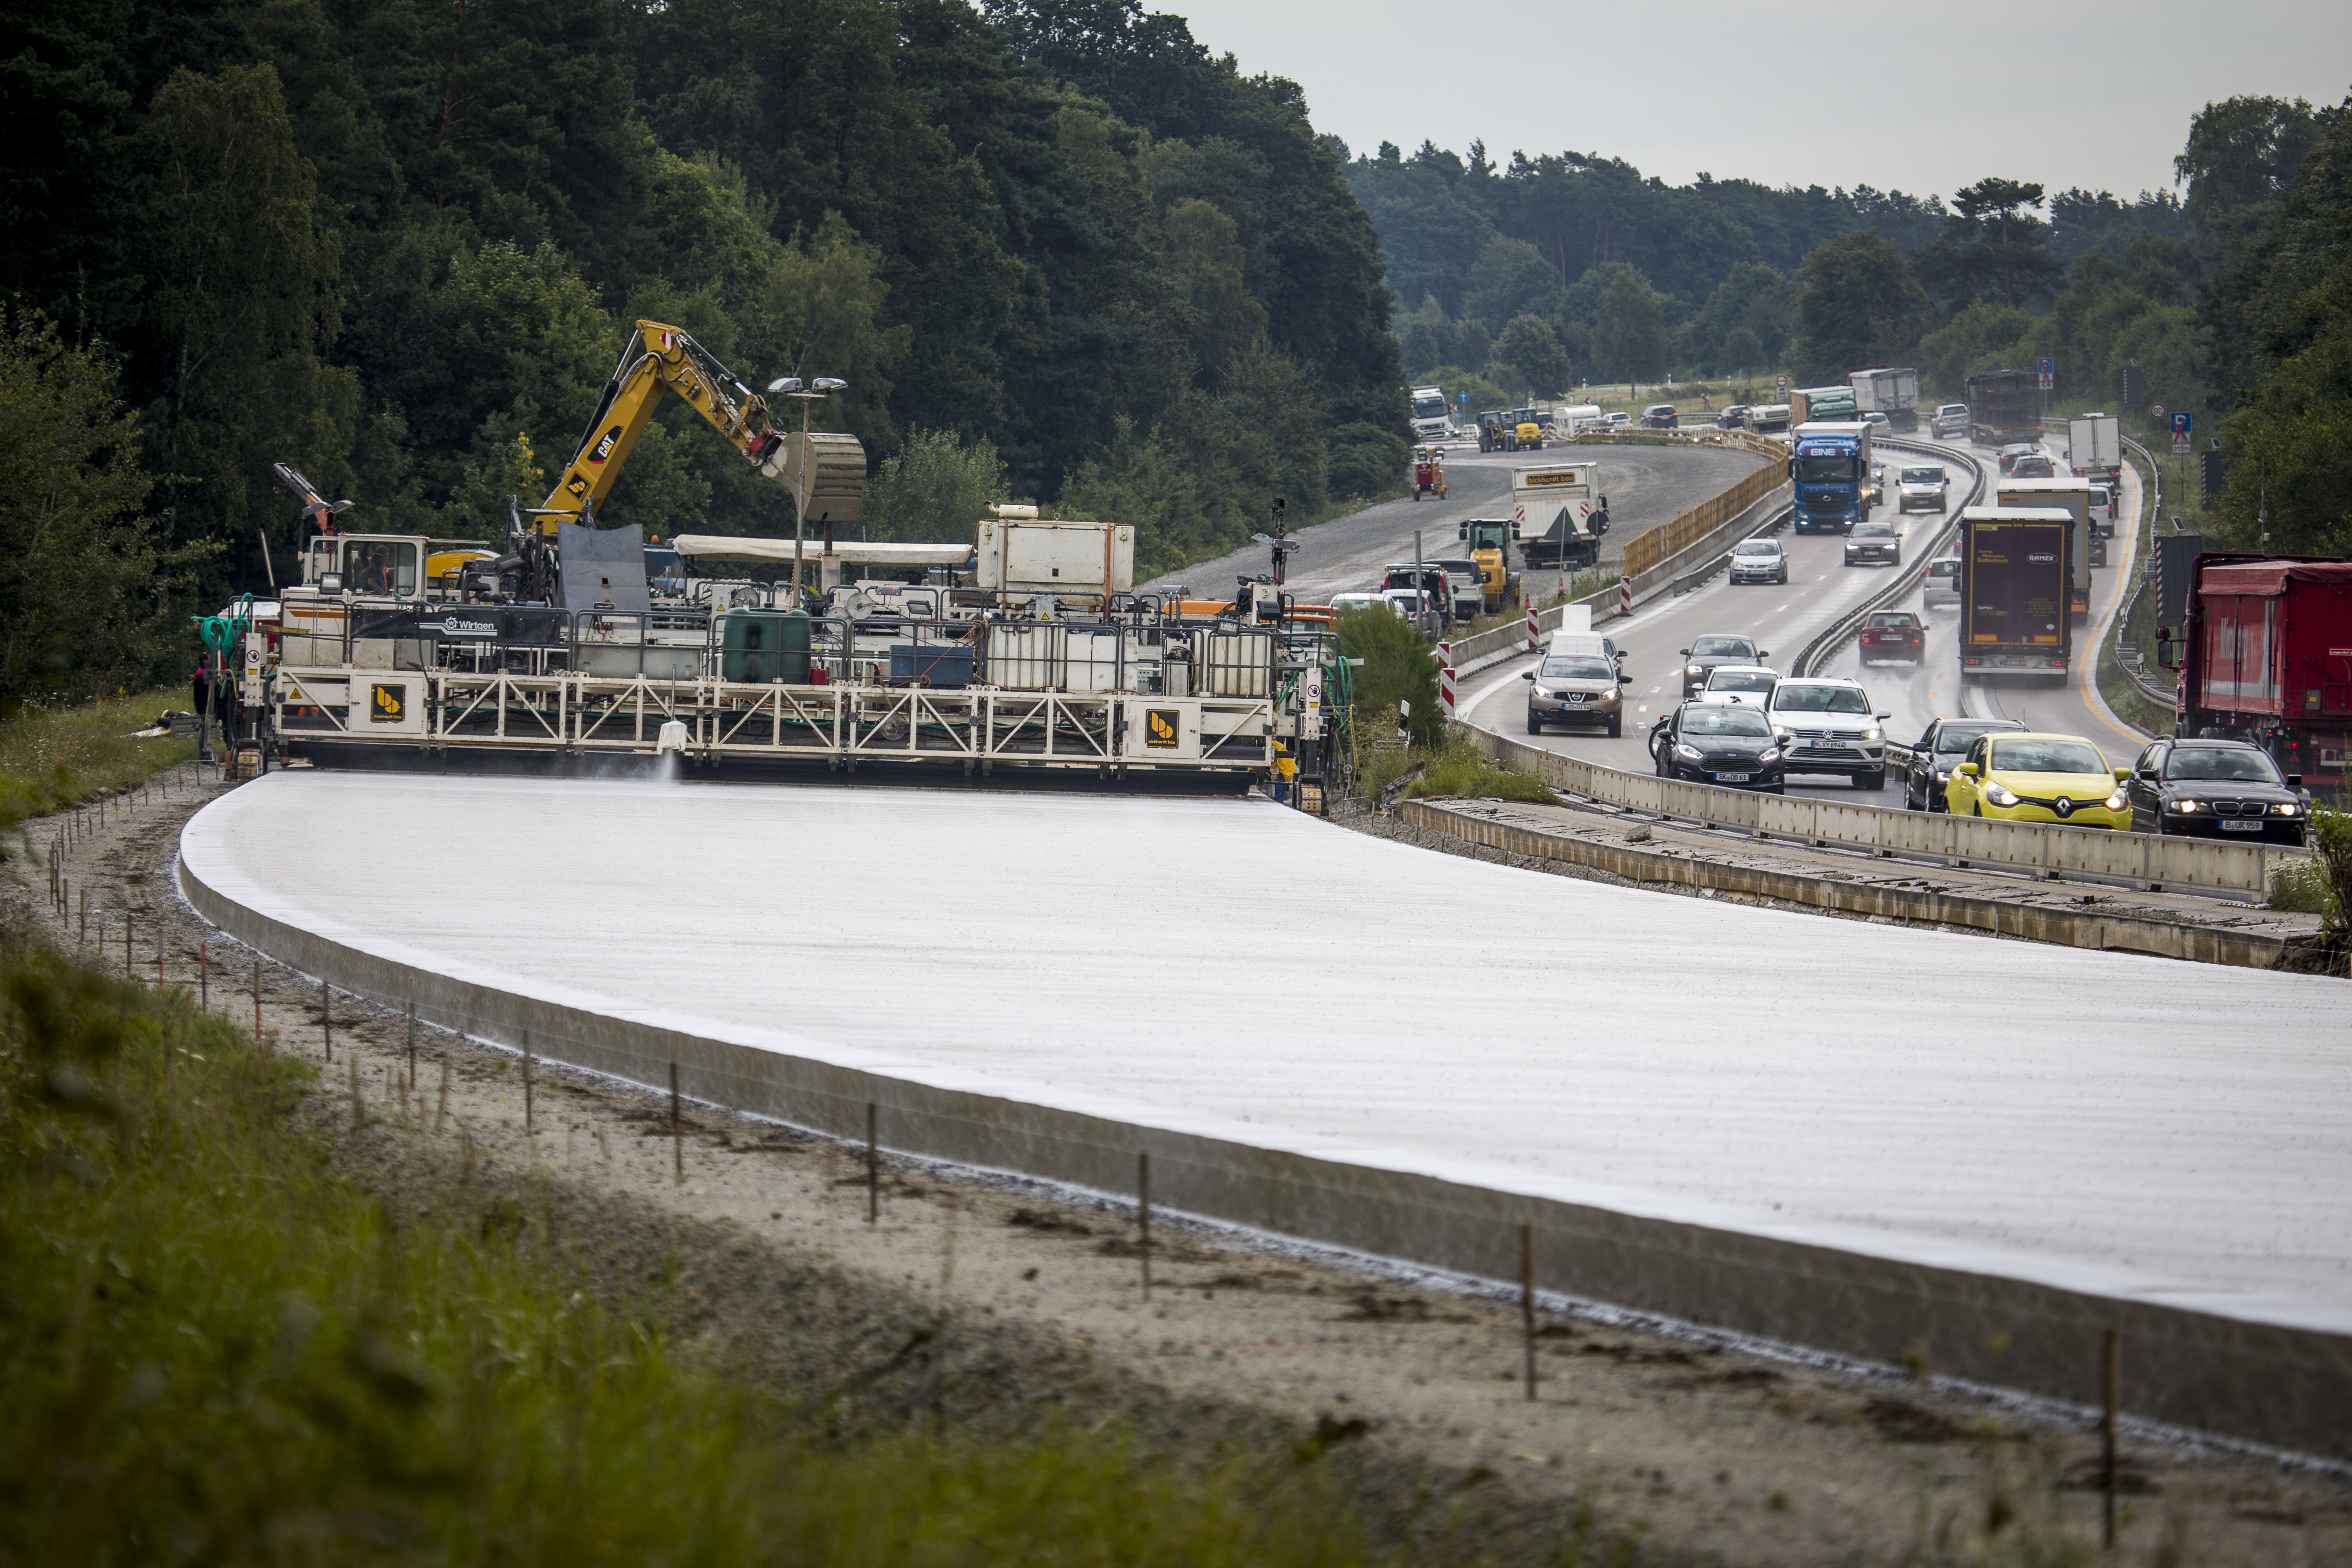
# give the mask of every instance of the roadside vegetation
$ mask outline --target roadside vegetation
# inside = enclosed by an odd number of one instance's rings
[[[1044,1421],[1012,1439],[842,1415],[831,1397],[751,1386],[669,1328],[672,1305],[657,1280],[633,1302],[592,1298],[584,1272],[530,1205],[425,1175],[391,1205],[340,1173],[305,1109],[315,1069],[260,1049],[227,1018],[194,1011],[187,997],[106,977],[16,941],[0,958],[0,1559],[28,1564],[145,1562],[1003,1564],[1357,1563],[1374,1557],[1308,1451],[1165,1457],[1118,1427]]]
[[[187,706],[189,691],[168,688],[68,707],[23,706],[0,726],[0,806],[11,820],[43,815],[136,784],[161,771],[188,763],[196,753],[195,741],[170,736],[142,737],[132,732],[149,727],[166,709]]]

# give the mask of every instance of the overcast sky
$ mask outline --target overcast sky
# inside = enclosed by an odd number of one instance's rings
[[[1412,4],[1403,0],[1144,0],[1145,9],[1181,13],[1204,47],[1302,85],[1316,125],[1367,153],[1387,139],[1411,153],[1425,138],[1460,153],[1480,136],[1498,163],[1513,150],[1600,152],[1679,184],[1701,171],[1777,184],[1874,185],[1940,196],[1988,174],[2132,195],[2167,186],[2190,117],[2208,101],[2250,93],[2339,102],[2352,86],[2352,2],[2336,0],[2242,0],[2227,5],[2071,0],[2032,6],[1957,0],[1817,8],[1769,4]]]

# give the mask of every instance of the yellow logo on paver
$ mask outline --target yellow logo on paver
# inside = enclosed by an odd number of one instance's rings
[[[1174,748],[1180,743],[1180,718],[1178,710],[1148,710],[1146,716],[1146,742],[1149,747]]]
[[[373,722],[395,724],[404,721],[407,687],[404,683],[378,683],[372,686],[370,714]]]

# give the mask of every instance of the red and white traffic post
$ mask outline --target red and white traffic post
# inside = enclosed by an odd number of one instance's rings
[[[1455,717],[1456,702],[1456,686],[1451,641],[1441,641],[1437,647],[1441,667],[1440,677],[1440,697],[1444,717],[1450,721]]]
[[[1523,592],[1526,618],[1527,653],[1533,654],[1539,650],[1540,639],[1538,614],[1534,605],[1531,592]]]
[[[1621,575],[1619,597],[1619,613],[1620,616],[1630,616],[1633,606],[1633,592],[1630,575]]]

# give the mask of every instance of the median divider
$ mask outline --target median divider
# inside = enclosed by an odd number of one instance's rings
[[[1461,731],[1478,750],[1507,768],[1533,776],[1570,795],[1678,820],[1747,830],[1759,839],[1780,838],[1814,846],[1864,849],[1878,855],[1931,858],[1955,868],[1984,867],[2027,870],[2042,877],[2083,875],[2128,882],[2146,890],[2186,889],[2263,898],[2276,868],[2308,858],[2304,850],[1909,811],[1811,797],[1780,796],[1622,771],[1563,755],[1465,724]]]

